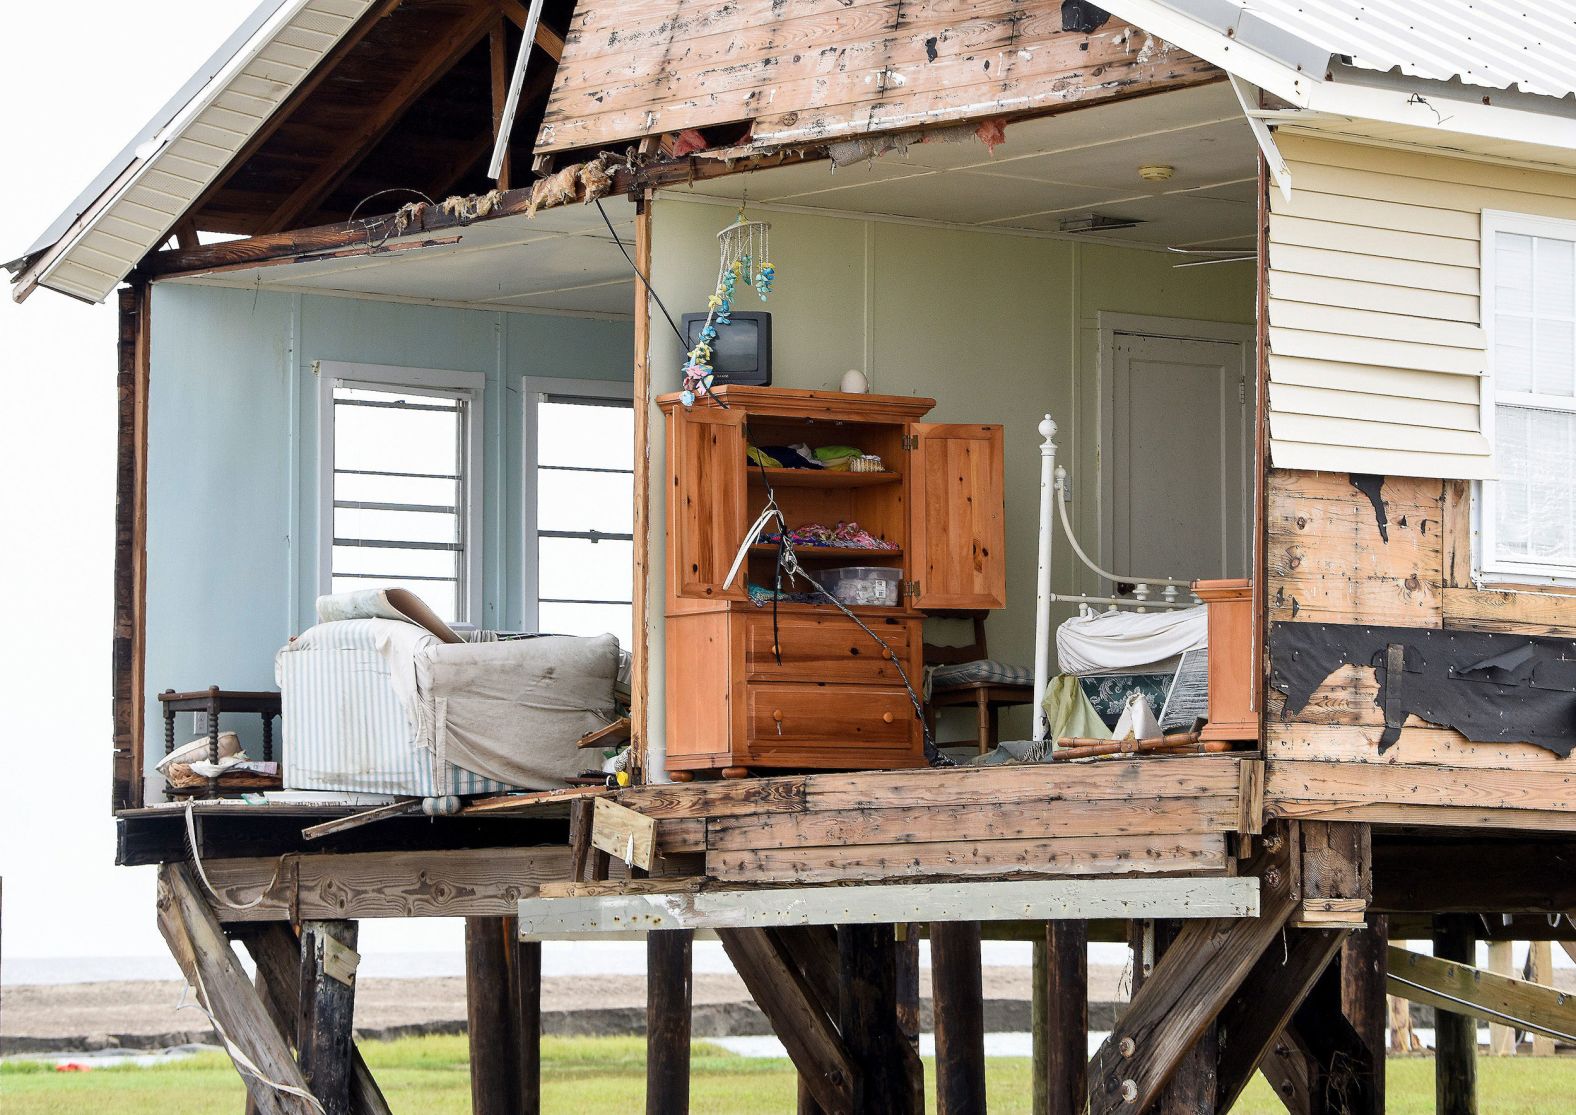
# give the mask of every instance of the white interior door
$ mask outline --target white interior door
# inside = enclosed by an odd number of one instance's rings
[[[1114,573],[1192,579],[1248,576],[1252,391],[1244,345],[1236,342],[1118,333],[1113,336],[1112,435],[1108,460],[1113,477],[1109,518]]]

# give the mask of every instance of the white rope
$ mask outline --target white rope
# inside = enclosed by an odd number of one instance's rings
[[[193,975],[197,985],[198,998],[196,1002],[187,1002],[189,987],[183,987],[180,1001],[176,1009],[198,1009],[206,1016],[238,1071],[250,1076],[266,1087],[281,1093],[297,1096],[325,1115],[326,1109],[322,1102],[307,1090],[269,1078],[230,1037],[221,1022],[205,1004],[208,997],[199,969],[194,964]]]
[[[242,904],[233,902],[218,891],[207,877],[199,852],[194,820],[194,803],[189,801],[185,811],[186,835],[192,864],[201,883],[215,901],[232,910],[247,911],[260,906],[278,884],[287,856],[280,856],[271,879],[253,900]]]

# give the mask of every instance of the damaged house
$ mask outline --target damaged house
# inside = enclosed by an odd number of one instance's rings
[[[1576,690],[1576,13],[1568,3],[1446,2],[1425,26],[1401,3],[1204,0],[804,0],[269,0],[11,267],[14,297],[116,298],[121,309],[112,761],[119,863],[160,865],[159,923],[190,982],[224,1029],[258,1111],[386,1111],[348,1032],[360,918],[466,917],[476,1110],[537,1109],[540,940],[569,935],[644,934],[651,958],[648,1111],[687,1110],[690,940],[715,932],[796,1064],[803,1112],[920,1111],[916,941],[931,939],[941,1110],[984,1110],[981,935],[1036,942],[1035,1068],[1046,1112],[1227,1111],[1256,1071],[1297,1111],[1383,1111],[1385,990],[1438,1006],[1439,1111],[1471,1111],[1476,1017],[1569,1038],[1569,1005],[1549,988],[1475,971],[1476,939],[1576,939],[1570,920]],[[1131,941],[1140,985],[1093,1059],[1088,1059],[1087,941]],[[1495,1006],[1493,978],[1516,985],[1517,1016]],[[1433,935],[1435,959],[1386,945]]]

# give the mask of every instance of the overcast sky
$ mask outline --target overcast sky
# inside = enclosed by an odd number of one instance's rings
[[[152,868],[116,869],[110,811],[110,659],[115,427],[115,315],[112,305],[90,306],[42,289],[19,307],[6,290],[0,300],[0,461],[0,583],[9,623],[0,651],[0,871],[4,881],[4,949],[6,957],[165,954],[154,924]],[[259,0],[84,0],[72,8],[69,26],[52,6],[8,5],[0,48],[7,93],[0,111],[0,259],[19,256],[252,10]],[[399,948],[449,947],[459,942],[459,923],[383,924],[371,931],[370,943]]]

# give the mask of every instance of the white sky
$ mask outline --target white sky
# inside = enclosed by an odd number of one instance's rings
[[[7,586],[11,636],[0,644],[0,872],[4,882],[4,946],[6,957],[165,954],[154,924],[152,869],[114,867],[114,830],[109,811],[110,661],[115,429],[115,315],[112,304],[92,307],[40,289],[22,307],[12,303],[8,288],[0,300],[0,461],[1,585]],[[257,5],[257,0],[83,0],[72,8],[68,36],[59,11],[49,6],[8,5],[0,52],[8,92],[0,109],[0,257],[17,257]],[[403,949],[459,947],[460,923],[384,923],[362,933],[375,946]]]

